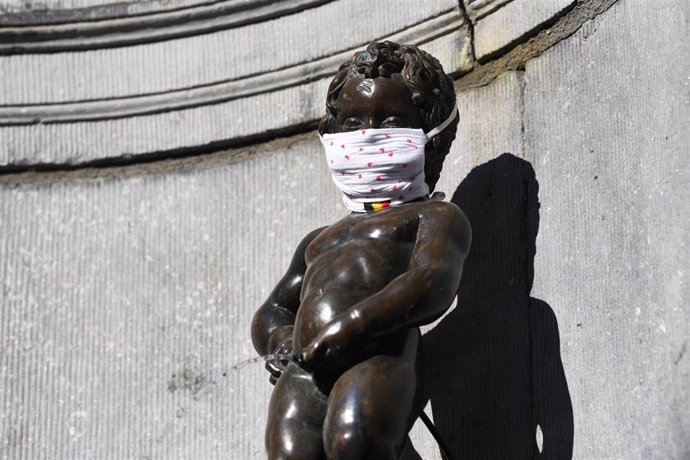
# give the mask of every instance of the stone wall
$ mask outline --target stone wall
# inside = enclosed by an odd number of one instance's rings
[[[118,18],[107,17],[115,6],[93,6],[87,11],[69,8],[70,23],[46,13],[16,13],[0,22],[0,121],[0,164],[75,164],[115,158],[166,153],[173,155],[200,148],[212,148],[268,138],[310,124],[322,113],[321,100],[335,68],[356,50],[371,41],[387,39],[420,44],[440,58],[449,72],[460,73],[471,68],[468,26],[455,0],[428,0],[420,7],[416,1],[317,0],[249,1],[228,0],[217,2],[183,2],[175,8],[165,2],[144,2],[155,10],[144,15],[132,4],[120,3]]]
[[[59,458],[82,459],[265,458],[262,438],[270,386],[260,364],[235,365],[254,356],[248,333],[250,317],[282,273],[302,235],[345,214],[311,129],[320,111],[329,67],[370,39],[388,36],[421,40],[455,74],[461,118],[456,139],[437,187],[467,211],[476,234],[457,308],[426,330],[427,380],[431,401],[427,409],[458,458],[562,458],[661,459],[690,457],[690,355],[690,291],[687,283],[690,233],[690,168],[686,159],[690,136],[689,4],[682,0],[663,0],[653,8],[644,0],[539,2],[525,0],[449,2],[396,2],[395,21],[370,20],[369,26],[392,27],[373,35],[362,21],[335,40],[318,16],[331,7],[335,18],[372,2],[280,2],[296,11],[269,17],[239,1],[213,3],[230,11],[223,19],[255,14],[247,23],[171,38],[177,28],[205,21],[206,2],[59,2],[52,9],[23,2],[3,2],[0,29],[0,56],[0,145],[0,459]],[[68,27],[101,27],[108,18],[158,21],[161,38],[127,36],[128,45],[70,51]],[[178,106],[169,101],[228,82],[250,91],[242,96]],[[298,73],[302,64],[315,62],[322,73],[279,89],[260,86],[261,75]],[[314,56],[270,53],[278,44],[306,39],[320,37]],[[434,442],[419,423],[411,435],[421,459],[440,458]],[[121,102],[140,112],[83,120],[83,114],[122,108]],[[92,40],[115,40],[122,34],[104,26]],[[248,52],[265,45],[265,53],[219,53],[226,43]],[[285,61],[276,71],[265,58],[267,52]],[[28,31],[43,27],[48,38],[40,41]],[[165,21],[185,10],[195,19]],[[32,46],[55,46],[51,52],[30,50]],[[164,109],[152,109],[161,94]]]

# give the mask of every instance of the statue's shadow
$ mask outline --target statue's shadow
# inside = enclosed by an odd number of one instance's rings
[[[573,441],[573,413],[566,380],[561,361],[557,320],[551,308],[543,301],[530,297],[534,271],[533,265],[539,221],[538,185],[531,163],[508,153],[473,169],[457,188],[452,199],[466,214],[472,226],[473,242],[463,273],[457,307],[423,338],[424,387],[431,402],[435,426],[448,446],[453,459],[472,459],[571,458]],[[538,426],[544,439],[541,454],[536,441]]]

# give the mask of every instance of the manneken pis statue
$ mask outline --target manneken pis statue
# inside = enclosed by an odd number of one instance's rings
[[[457,112],[453,82],[435,58],[414,46],[385,42],[372,44],[341,65],[327,92],[326,113],[318,126],[328,165],[351,213],[333,225],[310,232],[299,245],[287,272],[255,315],[252,324],[252,341],[259,354],[292,354],[292,360],[266,362],[274,388],[269,407],[266,442],[269,459],[398,459],[408,432],[422,408],[418,327],[439,318],[450,306],[456,294],[471,240],[471,226],[456,205],[430,197],[457,129]]]

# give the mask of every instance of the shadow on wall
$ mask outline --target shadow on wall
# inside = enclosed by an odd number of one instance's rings
[[[551,308],[543,301],[530,297],[534,271],[533,265],[539,221],[538,184],[531,164],[510,154],[503,155],[473,169],[457,188],[452,199],[466,214],[472,226],[473,242],[460,285],[458,306],[424,337],[423,346],[425,388],[431,401],[435,425],[448,446],[454,459],[515,459],[530,458],[567,459],[572,457],[573,435],[573,416],[571,402],[561,360],[557,320]],[[543,434],[541,453],[537,441],[537,426]]]

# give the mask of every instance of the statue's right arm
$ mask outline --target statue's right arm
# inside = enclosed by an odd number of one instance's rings
[[[305,253],[307,247],[326,227],[322,227],[309,233],[301,242],[297,248],[286,273],[273,290],[267,299],[254,315],[251,328],[251,338],[256,351],[261,355],[266,355],[275,352],[287,342],[291,341],[296,314],[300,304],[300,296],[304,275],[306,270]]]

